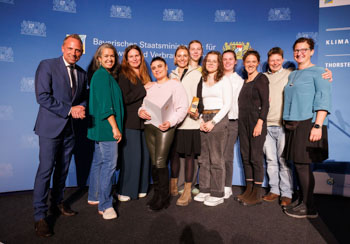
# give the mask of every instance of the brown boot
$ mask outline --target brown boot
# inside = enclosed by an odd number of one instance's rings
[[[243,199],[244,200],[240,203],[243,204],[245,206],[254,206],[262,203],[261,192],[261,184],[254,184],[253,188],[249,196]]]
[[[246,188],[243,194],[238,195],[235,197],[233,198],[237,201],[242,202],[245,198],[249,196],[252,190],[253,186],[253,182],[251,181],[247,181],[246,184]]]
[[[191,182],[187,183],[185,181],[184,189],[183,193],[178,200],[177,199],[176,205],[181,206],[187,206],[192,199],[191,192],[191,187],[192,183]]]
[[[178,194],[178,188],[177,186],[178,178],[171,178],[170,183],[170,192],[171,196],[177,196]]]

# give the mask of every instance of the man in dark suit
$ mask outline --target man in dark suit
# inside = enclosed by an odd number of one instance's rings
[[[46,219],[48,208],[47,202],[51,177],[53,172],[53,185],[51,193],[51,210],[66,216],[72,216],[77,213],[63,204],[63,194],[75,140],[74,134],[73,119],[84,119],[87,94],[87,79],[86,72],[80,67],[75,64],[80,58],[83,52],[83,44],[78,34],[72,34],[64,39],[62,50],[63,56],[57,58],[44,60],[38,66],[35,77],[35,90],[37,102],[40,105],[34,130],[39,137],[39,145],[40,149],[39,156],[40,161],[35,180],[33,197],[35,228],[36,234],[40,236],[52,236],[52,231]]]

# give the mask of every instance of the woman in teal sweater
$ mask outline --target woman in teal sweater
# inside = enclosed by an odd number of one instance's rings
[[[118,144],[122,139],[122,125],[124,112],[123,108],[122,93],[116,81],[116,76],[118,65],[118,56],[116,50],[113,45],[105,43],[98,48],[94,56],[93,63],[93,70],[96,70],[92,77],[90,88],[89,113],[91,117],[91,124],[88,130],[88,138],[94,141],[95,148],[90,173],[90,180],[88,198],[88,203],[92,205],[98,205],[98,212],[102,215],[104,219],[113,219],[118,217],[112,205],[113,199],[111,192],[112,186],[112,180],[116,167],[118,155]]]
[[[322,78],[323,68],[317,67],[311,63],[311,57],[314,53],[314,41],[309,38],[300,38],[295,41],[293,48],[295,61],[298,63],[298,69],[294,71],[289,75],[287,84],[284,89],[284,99],[283,120],[285,121],[286,133],[286,143],[284,153],[285,158],[294,162],[295,167],[299,182],[302,197],[302,201],[296,207],[285,209],[285,213],[289,216],[297,218],[316,218],[318,215],[313,202],[313,191],[315,183],[314,177],[311,168],[311,163],[316,162],[321,162],[328,158],[327,120],[327,116],[330,112],[331,106],[331,83]]]

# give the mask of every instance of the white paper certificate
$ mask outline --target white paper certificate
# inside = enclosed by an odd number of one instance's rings
[[[164,105],[159,106],[159,104],[156,104],[149,100],[150,99],[145,98],[144,102],[146,111],[150,114],[151,118],[151,120],[149,120],[150,123],[157,127],[166,121],[170,119],[171,115],[173,112],[173,105],[172,96],[171,96],[162,104]]]

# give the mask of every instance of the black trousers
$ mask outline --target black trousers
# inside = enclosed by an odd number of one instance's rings
[[[245,175],[245,179],[255,180],[253,182],[263,182],[264,175],[263,160],[264,159],[263,150],[264,143],[266,138],[267,130],[266,122],[264,122],[261,135],[253,138],[253,131],[258,119],[254,119],[255,116],[241,116],[241,113],[238,122],[238,132],[240,143],[240,150],[244,168]]]

